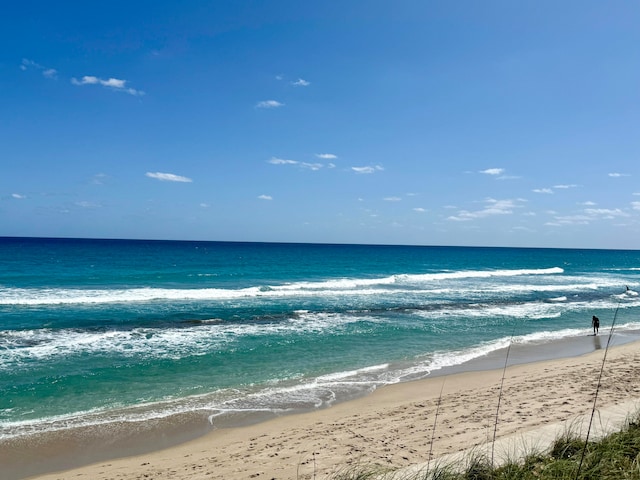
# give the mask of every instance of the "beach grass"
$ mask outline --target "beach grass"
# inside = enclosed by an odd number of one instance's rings
[[[454,464],[439,464],[422,471],[404,474],[400,471],[386,471],[381,467],[370,466],[366,467],[359,466],[340,471],[331,476],[331,480],[559,480],[640,480],[640,410],[628,420],[623,428],[596,441],[587,441],[570,428],[558,437],[545,452],[531,451],[519,459],[508,459],[498,465],[492,465],[491,458],[472,450],[462,462]]]

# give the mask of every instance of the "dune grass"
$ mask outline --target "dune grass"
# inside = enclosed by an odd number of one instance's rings
[[[599,440],[586,442],[580,436],[569,431],[558,437],[546,452],[532,452],[518,460],[509,460],[494,467],[489,457],[472,453],[462,465],[439,465],[418,473],[404,474],[400,471],[386,471],[381,468],[360,466],[338,472],[331,476],[331,480],[559,480],[640,480],[640,412],[637,412],[620,431],[612,433]]]

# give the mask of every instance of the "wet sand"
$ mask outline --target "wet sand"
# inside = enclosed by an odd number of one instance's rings
[[[431,449],[433,457],[451,454],[490,441],[493,436],[501,382],[504,376],[496,438],[502,438],[571,419],[591,412],[607,339],[601,332],[599,340],[591,338],[569,344],[558,344],[548,354],[555,359],[509,366],[506,370],[496,367],[505,360],[498,355],[467,366],[469,371],[383,387],[368,396],[339,404],[327,409],[301,414],[284,416],[254,425],[216,430],[206,435],[179,445],[149,453],[101,462],[66,471],[33,477],[41,480],[70,479],[104,480],[112,479],[321,479],[349,466],[374,465],[398,469],[427,462]],[[597,401],[598,409],[622,404],[629,405],[640,398],[640,341],[609,348]],[[526,351],[513,347],[510,355],[523,362],[534,360]],[[435,435],[433,431],[436,409],[440,399]],[[580,355],[567,358],[554,358],[562,355]],[[581,354],[586,349],[592,353]]]

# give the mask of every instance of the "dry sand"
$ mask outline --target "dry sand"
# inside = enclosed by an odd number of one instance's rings
[[[506,369],[455,374],[381,388],[369,396],[310,413],[286,416],[248,427],[217,430],[201,438],[167,449],[143,455],[103,462],[64,472],[37,476],[40,480],[67,479],[88,480],[133,479],[321,479],[340,469],[358,464],[400,468],[427,462],[430,452],[435,414],[441,390],[442,394],[433,446],[433,457],[454,453],[491,440],[493,436],[500,383],[504,372],[504,380],[497,432],[499,438],[591,413],[604,349],[582,356],[513,366]],[[597,404],[599,409],[619,404],[631,405],[633,400],[640,400],[640,342],[609,348]]]

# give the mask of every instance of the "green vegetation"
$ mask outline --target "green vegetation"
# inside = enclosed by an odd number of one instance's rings
[[[518,461],[510,461],[494,467],[486,457],[479,455],[470,455],[463,468],[453,465],[431,467],[430,471],[408,474],[385,471],[380,469],[361,467],[341,472],[331,476],[332,480],[552,480],[640,480],[640,412],[620,431],[613,433],[597,441],[591,441],[585,446],[585,441],[571,432],[566,433],[557,439],[546,453],[531,453]]]

